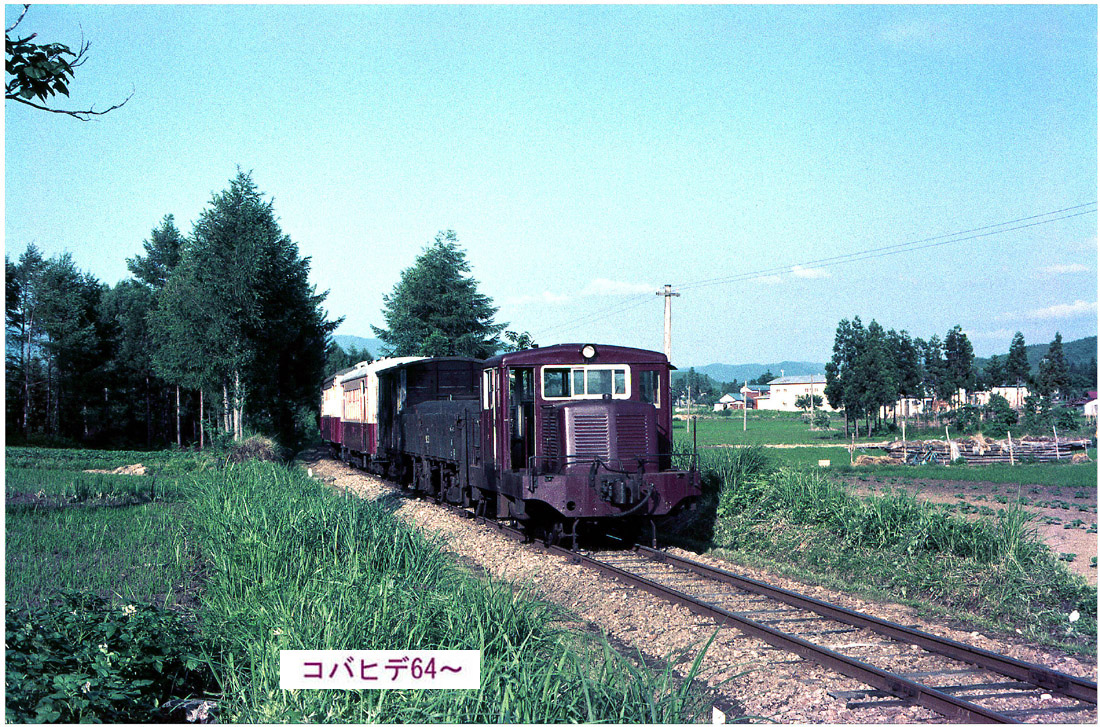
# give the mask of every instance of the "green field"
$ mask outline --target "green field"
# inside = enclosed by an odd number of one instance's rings
[[[832,468],[824,469],[805,461],[806,453],[829,451],[816,448],[786,449],[759,447],[709,448],[700,452],[704,497],[695,517],[667,535],[688,545],[738,563],[758,566],[811,583],[821,583],[883,601],[908,603],[924,613],[942,615],[989,629],[1019,633],[1075,651],[1095,653],[1096,619],[1096,589],[1071,572],[1033,531],[1031,514],[1017,503],[974,517],[952,511],[952,506],[928,502],[898,487],[864,496],[855,492]],[[798,451],[804,461],[792,463],[781,457]],[[1065,619],[1076,609],[1082,617],[1075,625]],[[842,465],[839,473],[859,471]]]
[[[748,411],[747,429],[743,429],[744,425],[741,412],[735,412],[730,417],[698,418],[694,423],[698,425],[697,440],[700,447],[721,444],[748,445],[787,444],[793,443],[812,444],[844,443],[843,418],[833,414],[833,430],[812,431],[800,414],[786,412]],[[692,434],[685,421],[675,420],[673,426],[675,439],[690,446]]]
[[[959,466],[919,465],[876,465],[850,466],[851,458],[843,438],[843,419],[839,423],[839,432],[812,432],[801,415],[784,412],[755,412],[749,411],[748,431],[743,431],[739,414],[729,418],[698,419],[697,443],[701,451],[719,451],[727,447],[761,445],[767,448],[766,456],[777,464],[795,467],[817,467],[819,460],[829,459],[831,472],[845,475],[864,474],[915,479],[982,481],[1007,484],[1064,486],[1070,488],[1096,488],[1097,477],[1096,448],[1088,449],[1090,462],[1080,464],[1060,463],[1005,465],[1000,464]],[[679,449],[691,448],[692,434],[683,421],[674,421],[674,437]],[[884,450],[860,446],[865,440],[857,440],[855,454],[884,455]],[[815,445],[795,447],[779,447],[786,444]],[[873,438],[880,443],[884,438]]]

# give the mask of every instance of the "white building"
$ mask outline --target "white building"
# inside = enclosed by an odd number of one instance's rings
[[[787,411],[800,411],[796,405],[798,397],[806,395],[821,397],[822,403],[818,408],[827,411],[834,411],[830,406],[824,394],[826,379],[824,375],[811,375],[807,376],[782,376],[769,382],[770,394],[767,398],[758,399],[757,408],[764,410]]]

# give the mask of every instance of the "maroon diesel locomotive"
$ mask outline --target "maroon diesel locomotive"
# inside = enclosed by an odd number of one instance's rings
[[[413,359],[373,364],[370,373],[377,376],[376,396],[362,385],[352,417],[378,423],[368,449],[337,442],[342,458],[450,502],[474,506],[486,515],[525,521],[554,540],[570,536],[575,546],[579,524],[614,521],[628,531],[693,502],[700,493],[694,454],[674,454],[672,444],[672,409],[669,397],[670,365],[663,354],[639,349],[595,344],[563,344],[502,354],[483,361],[459,358]],[[355,372],[343,386],[352,391]],[[340,377],[326,383],[337,389]],[[340,430],[330,423],[328,433]]]

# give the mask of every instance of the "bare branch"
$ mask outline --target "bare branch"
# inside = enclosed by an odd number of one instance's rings
[[[14,94],[6,94],[6,99],[16,101],[32,107],[36,109],[58,114],[67,115],[82,121],[87,121],[92,116],[104,115],[125,105],[132,97],[135,91],[132,90],[130,95],[123,101],[108,108],[101,111],[97,111],[93,109],[85,110],[70,110],[50,108],[30,101]]]
[[[5,32],[8,33],[15,29],[20,23],[23,19],[29,9],[30,4],[24,4],[22,13],[20,15],[13,25],[7,28]]]

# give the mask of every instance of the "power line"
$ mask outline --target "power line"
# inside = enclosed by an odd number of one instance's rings
[[[677,289],[687,290],[743,281],[790,272],[796,269],[818,269],[850,262],[854,262],[983,238],[1052,223],[1096,212],[1096,201],[960,231],[833,256],[733,275],[676,284]],[[542,336],[552,331],[569,330],[614,316],[644,305],[651,300],[647,294],[635,296],[582,317],[537,331],[534,335]]]
[[[943,240],[941,236],[913,242],[861,251],[838,256],[751,272],[680,285],[681,290],[692,289],[733,282],[738,282],[788,272],[792,272],[795,268],[809,270],[824,268],[840,264],[893,255],[982,238],[1051,223],[1095,212],[1095,209],[1067,214],[1059,217],[973,235],[955,234],[964,236]],[[977,229],[988,229],[994,225]]]
[[[952,233],[874,248],[793,264],[780,266],[746,273],[679,284],[678,288],[685,289],[702,287],[729,282],[735,282],[792,271],[796,268],[805,269],[817,269],[842,263],[874,258],[976,239],[1055,222],[1086,214],[1095,213],[1096,209],[1081,209],[1096,206],[1096,201],[1053,211]],[[1029,222],[1013,227],[1007,227],[1021,222]],[[1062,215],[1051,219],[1040,218]]]

